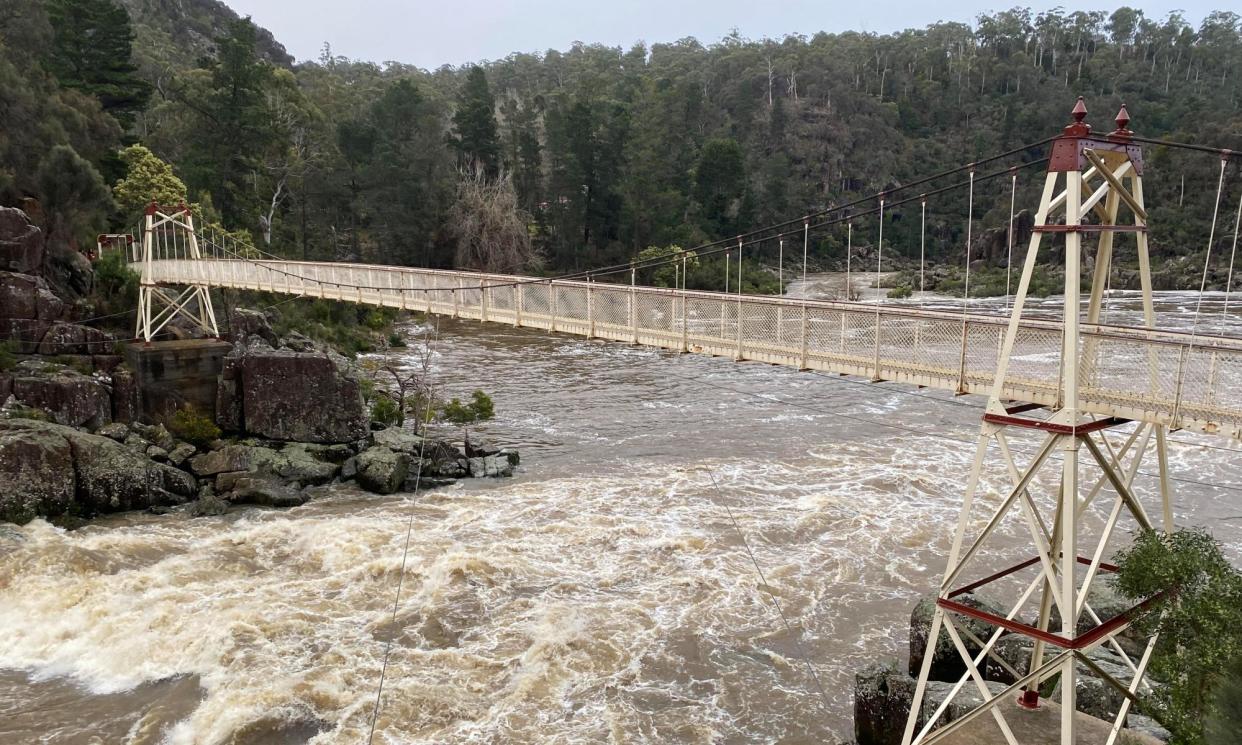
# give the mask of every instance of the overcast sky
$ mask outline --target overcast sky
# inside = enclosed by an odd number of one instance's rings
[[[1020,2],[987,3],[971,0],[943,3],[914,0],[837,2],[798,0],[616,0],[609,2],[577,0],[224,0],[228,5],[270,30],[298,60],[317,58],[324,42],[330,43],[334,54],[376,62],[397,61],[432,69],[443,65],[500,59],[515,51],[540,52],[552,48],[565,50],[575,41],[628,47],[636,41],[665,42],[691,35],[706,43],[718,40],[734,28],[748,38],[780,38],[788,34],[856,30],[884,33],[945,20],[971,22],[979,13],[1009,7]],[[1190,22],[1196,26],[1209,11],[1231,5],[1223,0],[1178,0],[1167,3],[1135,3],[1151,18],[1163,18],[1169,11],[1181,8]],[[1059,3],[1029,3],[1038,13]],[[1111,8],[1108,4],[1098,3],[1088,7]]]

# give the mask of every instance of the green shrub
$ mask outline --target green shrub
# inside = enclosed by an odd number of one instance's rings
[[[373,401],[371,407],[371,420],[387,426],[392,426],[398,423],[401,418],[401,413],[400,408],[396,401],[386,395],[379,395]]]
[[[914,294],[912,288],[908,285],[900,285],[894,288],[893,288],[888,291],[887,297],[891,299],[903,299],[911,297]]]
[[[219,439],[222,433],[220,429],[211,418],[200,413],[191,405],[176,411],[167,423],[167,428],[175,437],[200,447],[205,446],[214,440]]]
[[[93,265],[95,277],[90,299],[93,306],[99,315],[125,314],[136,310],[140,279],[139,275],[129,267],[124,251],[109,251],[99,258]],[[116,319],[115,323],[121,325],[129,323],[123,317]]]
[[[9,418],[24,419],[43,422],[47,422],[51,421],[50,414],[42,409],[30,407],[22,405],[14,408],[9,412]]]
[[[491,398],[481,390],[475,390],[469,403],[464,404],[457,398],[453,398],[442,407],[442,416],[448,422],[461,425],[467,425],[494,418],[494,404]]]
[[[1138,629],[1145,634],[1160,633],[1159,643],[1153,653],[1148,674],[1163,685],[1155,687],[1142,704],[1143,711],[1153,716],[1172,733],[1178,745],[1203,745],[1235,741],[1205,739],[1205,722],[1223,724],[1237,713],[1215,711],[1215,707],[1238,699],[1236,680],[1230,689],[1228,673],[1242,665],[1242,575],[1224,556],[1218,542],[1202,530],[1184,530],[1169,534],[1151,530],[1140,535],[1131,546],[1118,554],[1117,590],[1135,602],[1169,591],[1149,613],[1136,621]]]
[[[0,343],[0,372],[4,372],[12,369],[17,363],[17,358],[16,354],[18,347],[16,341],[10,340]]]
[[[95,371],[94,366],[90,358],[85,358],[75,355],[59,355],[52,358],[53,362],[70,368],[84,375],[91,375]]]
[[[391,348],[405,348],[407,345],[403,336],[399,333],[394,331],[388,335],[388,343]]]

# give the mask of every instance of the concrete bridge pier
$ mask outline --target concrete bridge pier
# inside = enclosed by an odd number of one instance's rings
[[[202,414],[215,420],[218,377],[222,370],[225,356],[232,348],[231,344],[215,339],[191,339],[150,342],[133,342],[125,347],[125,359],[134,371],[138,388],[138,419],[149,422],[163,420],[178,409],[191,406]]]

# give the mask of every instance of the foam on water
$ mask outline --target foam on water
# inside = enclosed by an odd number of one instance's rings
[[[176,717],[119,730],[118,741],[193,744],[302,741],[288,733],[315,733],[314,743],[357,743],[366,736],[386,644],[392,644],[376,741],[394,743],[684,743],[833,740],[847,735],[853,672],[871,661],[902,657],[912,600],[937,585],[972,451],[970,444],[833,417],[832,411],[941,431],[969,442],[977,430],[978,410],[788,371],[505,330],[491,334],[446,323],[435,366],[454,396],[486,379],[502,418],[485,429],[488,437],[523,447],[524,464],[516,479],[464,483],[418,497],[373,498],[342,488],[292,511],[247,510],[219,518],[131,515],[107,519],[70,534],[41,521],[0,533],[0,666],[27,672],[36,682],[70,680],[83,687],[76,717],[93,706],[122,706],[105,695],[184,675],[202,687]],[[1178,443],[1172,454],[1175,474],[1239,481],[1239,467],[1214,450]],[[1242,525],[1218,519],[1234,509],[1219,493],[1186,487],[1179,506],[1194,520],[1212,520],[1235,549]],[[971,530],[978,530],[1002,497],[1006,473],[993,462],[985,472]],[[1014,521],[982,559],[999,566],[1027,541],[1025,525]],[[730,509],[794,629],[783,628],[730,520]],[[28,735],[64,726],[64,713],[34,712],[19,721]],[[408,523],[413,531],[401,602],[391,615]],[[821,703],[798,654],[802,648],[831,696]],[[703,378],[758,397],[701,386]],[[1014,444],[1024,462],[1031,443],[1018,440]],[[1139,488],[1149,497],[1156,485],[1148,478]]]

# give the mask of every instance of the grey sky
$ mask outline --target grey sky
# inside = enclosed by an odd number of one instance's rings
[[[918,0],[833,2],[740,0],[636,0],[605,2],[562,0],[348,0],[225,0],[232,8],[270,30],[300,60],[316,58],[324,41],[331,44],[334,54],[378,62],[399,61],[425,68],[502,58],[513,51],[536,52],[569,47],[576,40],[628,47],[638,39],[653,43],[693,36],[706,43],[714,42],[736,27],[743,36],[753,38],[859,30],[883,33],[945,20],[971,22],[980,13],[1027,2],[988,3],[971,0],[943,3]],[[1208,12],[1230,4],[1203,0],[1175,0],[1171,2],[1132,3],[1153,18],[1162,18],[1173,9],[1182,9],[1189,21],[1196,26]],[[1028,3],[1036,12],[1059,5],[1070,7],[1071,3]]]

